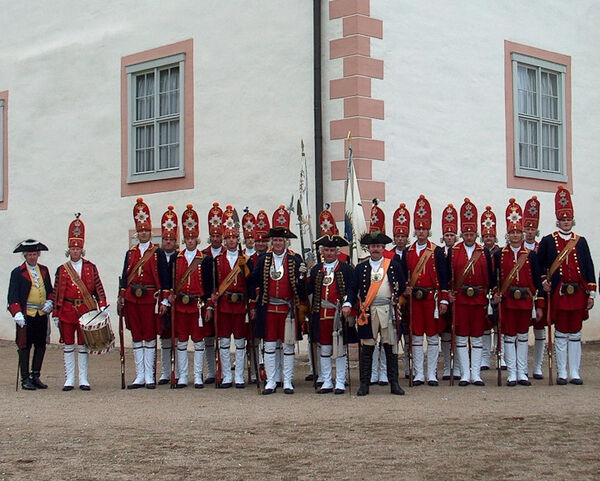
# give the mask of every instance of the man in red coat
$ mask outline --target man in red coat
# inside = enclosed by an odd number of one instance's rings
[[[150,211],[142,198],[138,198],[133,210],[133,215],[139,243],[128,250],[125,257],[123,270],[120,282],[120,289],[118,308],[124,315],[127,327],[131,331],[133,351],[137,378],[127,388],[136,389],[145,387],[153,390],[156,386],[155,376],[156,340],[159,329],[160,317],[166,313],[170,291],[170,281],[164,252],[151,242],[151,224]]]
[[[533,311],[538,320],[542,318],[543,299],[538,265],[536,254],[525,247],[523,241],[523,217],[521,208],[512,197],[506,210],[507,230],[509,244],[494,254],[494,265],[499,284],[495,286],[494,300],[496,304],[500,303],[499,327],[503,336],[504,344],[504,356],[508,375],[507,386],[523,385],[530,386],[527,372],[528,354],[528,333]]]
[[[72,391],[75,383],[75,335],[77,335],[77,341],[79,380],[79,389],[86,391],[90,390],[90,384],[87,377],[88,365],[88,353],[84,342],[83,333],[78,319],[88,311],[95,310],[99,307],[101,311],[106,310],[106,298],[103,286],[96,266],[84,258],[85,227],[78,213],[70,225],[68,232],[68,249],[67,254],[70,259],[56,270],[55,284],[54,323],[60,328],[61,340],[64,344],[65,381],[63,391]]]
[[[404,270],[408,276],[408,283],[404,296],[413,298],[408,301],[412,304],[411,330],[412,334],[411,344],[414,368],[414,375],[413,386],[425,384],[423,339],[425,334],[427,339],[427,382],[429,386],[435,386],[439,384],[437,377],[437,365],[439,353],[439,335],[444,329],[444,320],[440,315],[446,314],[448,303],[448,276],[446,259],[443,250],[427,239],[430,234],[432,215],[431,207],[425,196],[421,195],[416,203],[413,217],[416,240],[407,250],[403,258]]]
[[[476,243],[478,219],[476,207],[467,197],[460,209],[461,228],[463,241],[453,246],[450,252],[450,268],[454,280],[453,293],[451,298],[455,312],[456,351],[461,371],[461,378],[458,386],[466,386],[472,383],[477,386],[484,386],[480,373],[483,344],[483,334],[487,324],[487,295],[492,283],[492,268],[490,252],[481,245]],[[471,342],[470,362],[468,347],[469,337]]]
[[[207,338],[214,339],[213,309],[209,299],[212,288],[210,268],[212,258],[203,254],[197,247],[199,235],[199,219],[192,204],[188,204],[181,218],[185,248],[177,254],[172,299],[175,312],[175,333],[177,340],[177,361],[178,377],[177,388],[187,388],[189,367],[187,346],[190,337],[194,346],[193,364],[194,382],[194,388],[199,389],[204,387],[203,372]]]

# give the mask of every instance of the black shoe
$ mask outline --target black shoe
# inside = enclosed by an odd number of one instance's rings
[[[286,394],[290,395],[294,394],[294,389],[292,388],[285,388],[284,390],[284,394]]]
[[[283,387],[283,382],[279,381],[280,382],[276,382],[276,387],[281,388]]]
[[[335,396],[336,395],[340,395],[345,394],[345,390],[343,389],[336,388],[334,391]]]
[[[238,389],[244,389],[245,387],[245,383],[235,383],[235,388]]]
[[[567,379],[563,378],[557,378],[556,384],[559,385],[566,385],[567,383]]]
[[[204,384],[200,383],[195,383],[194,386],[195,389],[202,389],[204,388]]]
[[[359,396],[364,396],[369,394],[369,385],[366,383],[361,383],[356,395]]]
[[[409,374],[405,374],[404,377],[404,378],[408,380],[409,378],[410,380],[410,375]]]
[[[317,391],[317,394],[326,394],[331,393],[333,392],[333,388],[322,388]]]
[[[79,388],[80,390],[85,391],[90,391],[91,389],[92,388],[88,385],[80,385]]]
[[[31,377],[31,380],[34,386],[38,389],[47,389],[48,387],[47,385],[40,381],[39,377],[35,376],[36,377]]]
[[[221,389],[228,389],[232,387],[232,383],[230,382],[226,382],[228,383],[220,383],[222,384],[218,387]]]
[[[322,381],[318,381],[316,384],[317,388],[321,388],[323,384],[323,382]]]
[[[524,386],[531,386],[531,382],[528,380],[523,379],[518,381],[518,384]]]
[[[187,388],[187,384],[185,383],[177,383],[176,385],[176,389],[180,389]]]
[[[404,395],[405,393],[405,391],[401,388],[397,382],[392,382],[394,381],[390,382],[390,390],[391,394],[398,395]]]
[[[476,381],[472,383],[476,386],[482,387],[480,386],[485,386],[485,385],[484,381],[478,380],[480,381]]]
[[[582,379],[578,378],[574,378],[569,381],[571,384],[578,385],[583,385],[583,383]]]
[[[424,385],[424,381],[420,380],[413,380],[413,386],[419,386]]]
[[[507,381],[506,384],[509,387],[515,387],[517,385],[517,381],[513,381],[515,380],[511,381]]]
[[[27,390],[35,390],[37,389],[35,385],[30,378],[27,378],[23,380],[21,385],[22,389]]]
[[[481,366],[480,369],[482,371],[486,371],[490,369],[489,366]]]
[[[380,386],[386,386],[390,383],[386,381],[379,381],[376,383]]]
[[[128,390],[133,389],[137,389],[144,388],[145,386],[145,384],[139,384],[133,383],[127,386],[127,388]]]
[[[459,380],[458,386],[463,387],[469,386],[470,382],[465,380],[461,380],[460,382]]]
[[[501,366],[501,370],[504,371],[508,370],[507,369],[507,366]]]
[[[148,383],[144,386],[148,389],[154,389],[156,388],[156,384],[154,383]]]
[[[71,391],[74,389],[74,386],[66,385],[64,387],[63,385],[62,391],[66,392]]]
[[[266,388],[260,393],[263,395],[268,395],[272,394],[276,392],[276,389]]]
[[[544,378],[545,377],[541,374],[535,374],[534,372],[533,377],[534,379],[539,380],[543,380]]]
[[[314,377],[312,373],[309,373],[309,374],[305,376],[305,381],[313,381]]]
[[[436,380],[430,380],[427,382],[428,386],[439,386],[439,382]]]
[[[378,383],[378,381],[370,381],[369,384],[370,386],[377,385]]]
[[[215,377],[210,377],[204,380],[204,384],[211,384],[215,383]]]
[[[169,379],[161,379],[158,381],[158,385],[165,385],[171,382],[170,381]]]
[[[451,376],[449,375],[444,375],[442,378],[443,381],[446,381],[450,380]]]

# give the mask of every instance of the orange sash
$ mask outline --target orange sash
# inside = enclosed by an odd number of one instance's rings
[[[360,311],[359,315],[357,319],[357,324],[360,326],[366,325],[368,323],[367,312],[366,312],[374,300],[378,292],[381,285],[387,274],[388,269],[391,263],[391,259],[387,258],[384,258],[383,263],[383,275],[381,280],[375,281],[371,281],[371,283],[364,302],[359,301],[359,305]]]

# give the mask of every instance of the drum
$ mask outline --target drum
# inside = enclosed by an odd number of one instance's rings
[[[115,337],[110,324],[110,319],[107,312],[101,312],[96,310],[92,310],[82,315],[79,319],[79,323],[82,330],[87,351],[91,354],[103,354],[108,352],[114,347]]]

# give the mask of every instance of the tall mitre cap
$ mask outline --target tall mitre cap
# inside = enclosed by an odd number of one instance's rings
[[[410,231],[410,214],[407,208],[405,203],[400,203],[399,206],[394,213],[393,222],[393,235],[402,234],[408,236]]]
[[[373,204],[371,210],[369,230],[366,234],[361,237],[360,242],[362,245],[381,244],[385,245],[392,242],[392,239],[385,234],[385,215],[382,209],[378,205],[378,200],[373,198]]]
[[[256,223],[255,234],[257,240],[268,240],[268,234],[270,230],[270,224],[269,217],[265,210],[260,209],[256,217]]]
[[[319,224],[321,236],[315,241],[315,245],[327,247],[341,247],[346,246],[349,244],[347,240],[340,236],[333,215],[329,209],[331,205],[326,204],[324,209],[319,216]]]
[[[146,203],[144,202],[142,197],[136,198],[136,203],[133,209],[133,216],[136,228],[136,232],[145,231],[151,231],[152,227],[151,223],[150,210]]]
[[[460,210],[461,232],[472,232],[476,233],[478,225],[477,209],[475,205],[471,202],[469,198],[465,198]]]
[[[44,244],[34,239],[27,239],[22,241],[17,245],[13,251],[13,253],[29,252],[33,252],[48,251],[48,247]]]
[[[496,217],[492,210],[492,207],[488,205],[485,210],[482,214],[481,219],[481,236],[490,235],[496,237],[497,233],[496,226],[497,224]]]
[[[238,226],[235,221],[235,216],[233,207],[231,205],[227,205],[222,217],[223,227],[223,233],[224,237],[239,237],[239,233]]]
[[[250,212],[248,207],[245,207],[244,211],[245,213],[242,219],[242,226],[244,239],[255,238],[256,236],[255,230],[256,228],[256,217]]]
[[[285,206],[286,205],[280,205],[273,214],[272,219],[272,226],[268,233],[268,237],[298,238],[297,236],[290,231],[290,215]]]
[[[562,185],[558,185],[556,194],[555,195],[555,212],[557,220],[568,218],[574,218],[574,210],[571,198],[570,192]]]
[[[537,229],[539,225],[540,211],[540,204],[537,196],[534,195],[526,202],[525,207],[523,214],[523,221],[524,227],[532,227]]]
[[[223,210],[219,206],[219,202],[213,202],[213,206],[208,213],[208,220],[209,234],[211,235],[215,234],[222,235],[222,226]]]
[[[517,204],[515,198],[510,198],[506,211],[507,232],[515,231],[515,230],[523,232],[523,214],[522,209],[519,204]]]
[[[193,204],[188,203],[185,210],[182,215],[182,229],[184,238],[194,238],[196,239],[200,237],[199,224],[199,217],[197,213],[193,208]]]
[[[442,217],[442,234],[451,233],[458,234],[458,214],[452,203],[451,203],[446,206],[443,212]]]
[[[81,213],[75,213],[75,219],[70,223],[68,231],[68,247],[78,247],[83,248],[85,240],[85,226],[83,222],[80,218]]]
[[[177,240],[178,232],[178,219],[177,215],[174,210],[174,206],[169,205],[166,210],[163,214],[161,221],[161,235],[163,239],[168,239]]]
[[[413,220],[415,229],[431,229],[432,215],[432,210],[429,202],[422,193],[416,203],[414,211],[414,216]]]

